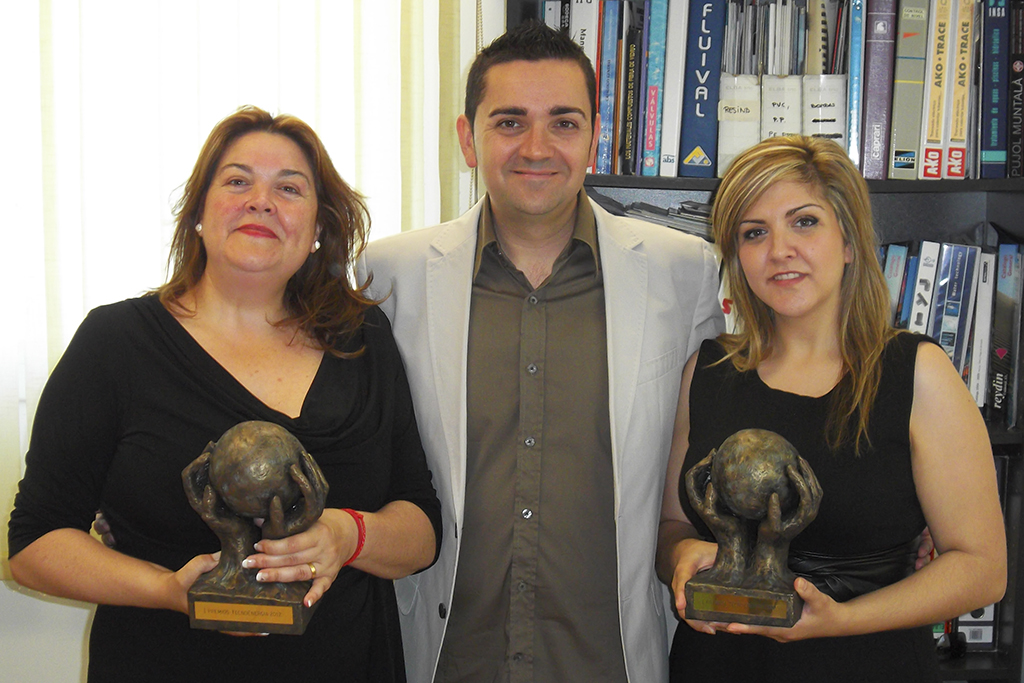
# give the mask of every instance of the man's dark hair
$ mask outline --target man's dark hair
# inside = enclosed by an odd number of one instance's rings
[[[470,69],[466,83],[465,113],[472,129],[477,108],[485,96],[486,74],[492,66],[515,61],[565,60],[577,63],[582,71],[586,83],[591,109],[591,126],[595,121],[597,88],[594,68],[580,45],[574,42],[566,32],[555,30],[536,20],[527,20],[497,38],[477,55]]]

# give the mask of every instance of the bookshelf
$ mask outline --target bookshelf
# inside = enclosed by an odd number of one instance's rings
[[[913,240],[962,241],[965,235],[988,223],[997,227],[1007,238],[1024,243],[1024,178],[993,180],[868,180],[876,231],[882,244]],[[997,645],[993,651],[972,651],[957,659],[942,659],[942,681],[1024,681],[1024,529],[1024,434],[1019,427],[1012,431],[990,424],[989,433],[995,455],[1007,457],[1004,500],[1008,553],[1008,580],[1006,594],[999,607]],[[712,178],[648,177],[616,175],[589,175],[584,186],[591,196],[601,195],[624,205],[639,201],[663,208],[673,207],[684,201],[711,202],[719,180]],[[535,0],[506,0],[506,26],[511,27],[529,18],[541,16],[542,3]],[[1019,361],[1018,372],[1024,371],[1024,364]]]

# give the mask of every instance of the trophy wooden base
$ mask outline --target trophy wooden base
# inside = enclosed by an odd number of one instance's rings
[[[690,580],[685,586],[686,607],[685,618],[706,621],[787,627],[793,626],[799,619],[802,611],[803,601],[795,592],[783,592],[759,589],[749,589]]]
[[[302,635],[319,603],[307,608],[302,601],[312,582],[302,582],[259,585],[255,595],[244,595],[209,586],[194,586],[188,592],[188,604],[191,628],[223,631]]]

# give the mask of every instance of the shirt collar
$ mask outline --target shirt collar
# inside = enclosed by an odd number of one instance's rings
[[[592,207],[586,196],[585,190],[581,189],[577,197],[577,205],[576,216],[571,243],[575,240],[585,243],[590,247],[595,263],[595,269],[600,272],[600,261],[598,253],[598,246],[596,220]],[[489,196],[485,196],[479,219],[477,247],[473,273],[474,280],[479,272],[484,249],[493,244],[495,249],[501,252],[494,229],[494,222],[489,200]]]

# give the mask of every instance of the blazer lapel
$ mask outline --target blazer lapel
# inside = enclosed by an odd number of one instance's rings
[[[426,314],[428,322],[428,339],[437,399],[446,441],[455,446],[448,449],[451,484],[457,522],[461,523],[464,506],[466,457],[466,424],[467,420],[466,397],[468,337],[473,268],[478,220],[481,204],[479,203],[468,212],[450,224],[431,244],[434,254],[428,258],[426,268]]]
[[[621,455],[625,449],[638,381],[643,340],[644,323],[648,304],[648,271],[647,256],[636,249],[642,240],[625,225],[596,205],[594,209],[597,220],[601,264],[604,276],[608,349],[610,412],[613,465],[617,482],[621,480]]]

